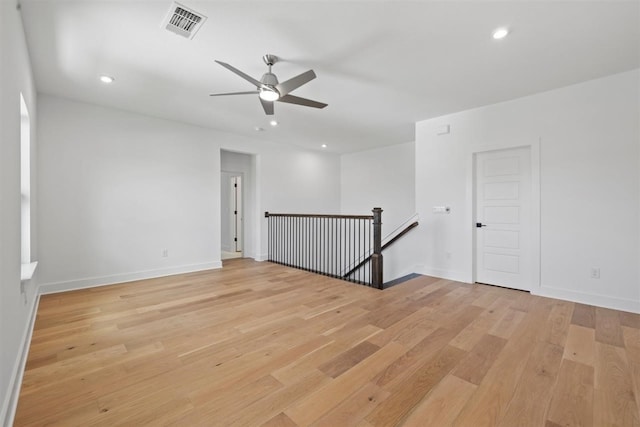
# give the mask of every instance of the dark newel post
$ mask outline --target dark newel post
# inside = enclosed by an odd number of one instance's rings
[[[381,246],[382,235],[381,230],[382,221],[381,220],[382,208],[373,208],[373,224],[374,228],[373,233],[373,252],[371,262],[372,260],[372,285],[379,289],[383,289],[383,258]]]

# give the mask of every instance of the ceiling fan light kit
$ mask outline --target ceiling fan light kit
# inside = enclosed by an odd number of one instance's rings
[[[227,93],[210,94],[210,96],[245,95],[246,94],[258,94],[259,99],[266,115],[274,115],[274,107],[273,103],[276,101],[316,108],[325,108],[327,104],[291,95],[289,93],[301,86],[316,78],[315,72],[310,70],[283,82],[279,83],[276,75],[271,72],[271,68],[278,60],[277,56],[270,54],[263,55],[263,60],[268,67],[268,71],[262,76],[261,80],[257,80],[234,67],[221,61],[216,60],[214,61],[256,86],[256,90],[252,91]]]
[[[262,100],[267,101],[275,101],[279,99],[280,98],[280,94],[275,90],[265,88],[261,88],[260,91],[259,96]]]

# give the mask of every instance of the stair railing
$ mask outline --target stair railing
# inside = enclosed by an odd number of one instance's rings
[[[383,284],[383,262],[381,238],[382,208],[374,208],[371,215],[284,214],[264,212],[268,222],[268,261],[381,289]],[[362,265],[348,275],[343,274],[358,265]]]
[[[418,221],[413,221],[404,228],[398,233],[389,238],[384,244],[382,244],[380,252],[382,252],[401,238],[411,230],[419,225]],[[372,254],[367,257],[361,261],[351,269],[344,274],[345,279],[356,272],[356,271],[364,266],[370,261],[374,262],[374,254]]]

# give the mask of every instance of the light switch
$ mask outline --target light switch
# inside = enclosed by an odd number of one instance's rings
[[[433,209],[433,213],[447,214],[450,213],[451,208],[447,206],[434,206]]]

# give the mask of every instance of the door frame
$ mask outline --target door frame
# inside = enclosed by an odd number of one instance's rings
[[[529,291],[537,294],[541,284],[541,226],[540,193],[541,189],[540,180],[540,155],[541,137],[537,141],[523,142],[515,142],[511,144],[494,144],[480,145],[469,150],[467,156],[468,165],[467,170],[467,210],[469,214],[467,218],[467,229],[471,236],[471,243],[469,264],[471,273],[471,283],[475,283],[477,278],[477,245],[476,232],[474,224],[477,217],[476,190],[476,156],[480,153],[520,148],[530,148],[531,169],[531,285]]]

